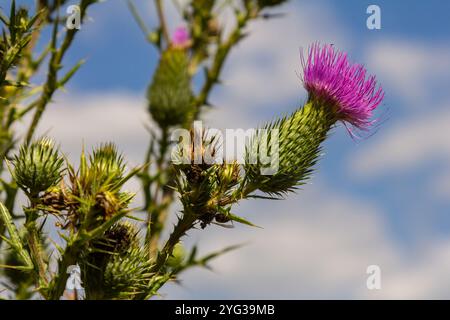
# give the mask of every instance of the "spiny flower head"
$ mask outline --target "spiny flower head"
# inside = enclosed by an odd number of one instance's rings
[[[181,47],[173,45],[162,53],[159,63],[147,92],[149,110],[153,119],[163,128],[174,126],[186,125],[195,110],[193,92],[191,86],[191,75],[189,71],[189,57],[186,51]]]
[[[316,101],[329,105],[336,114],[336,118],[357,128],[363,130],[368,128],[374,122],[371,119],[373,112],[380,104],[384,97],[384,93],[381,87],[377,86],[377,82],[375,76],[367,76],[367,72],[363,65],[351,63],[347,58],[347,54],[336,50],[332,45],[327,44],[322,46],[317,42],[310,47],[307,58],[301,56],[303,71],[303,78],[304,86],[309,93],[309,100]]]
[[[188,46],[190,42],[190,36],[188,30],[183,26],[179,26],[181,27],[176,28],[172,36],[171,42],[173,46],[181,48],[184,48]]]
[[[51,139],[47,138],[42,138],[33,142],[29,145],[24,145],[19,149],[19,154],[14,156],[12,162],[14,169],[12,173],[17,184],[22,190],[36,197],[41,192],[46,190],[50,187],[54,186],[62,179],[63,165],[64,161],[58,150]]]
[[[115,144],[111,143],[104,143],[99,146],[93,150],[92,155],[88,158],[90,158],[90,163],[92,170],[97,170],[97,175],[107,177],[111,180],[120,179],[122,178],[125,170],[125,164],[123,156],[119,153]]]

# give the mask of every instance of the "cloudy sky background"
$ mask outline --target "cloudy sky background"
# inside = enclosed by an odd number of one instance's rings
[[[291,195],[286,201],[246,201],[234,210],[264,228],[258,229],[238,225],[232,230],[212,226],[203,231],[193,231],[185,241],[188,245],[196,243],[204,254],[236,243],[248,243],[244,248],[221,257],[213,262],[213,272],[201,269],[192,270],[182,274],[182,286],[171,284],[162,289],[163,298],[444,298],[450,298],[450,20],[450,1],[440,1],[295,1],[275,10],[286,14],[284,18],[253,23],[249,29],[250,35],[231,55],[222,78],[224,84],[215,89],[211,99],[215,107],[203,115],[208,125],[218,128],[250,128],[296,109],[307,97],[298,77],[300,71],[299,50],[314,41],[328,42],[349,53],[352,60],[365,64],[371,73],[376,74],[387,94],[379,115],[383,121],[377,132],[368,139],[357,141],[351,139],[344,128],[338,127],[324,145],[325,154],[313,179],[300,193]],[[157,52],[147,43],[123,0],[109,0],[91,8],[89,21],[83,26],[65,62],[68,66],[83,57],[88,60],[67,88],[67,92],[58,95],[45,114],[38,131],[56,138],[72,159],[77,158],[83,141],[88,147],[103,141],[115,141],[132,163],[141,163],[147,146],[148,136],[143,126],[149,122],[146,110],[145,91],[157,61]],[[371,4],[380,5],[382,15],[382,30],[371,31],[366,28],[366,7]],[[366,288],[366,267],[373,264],[379,265],[382,272],[382,290],[371,291]],[[134,0],[150,26],[156,24],[152,0]],[[181,23],[172,6],[169,10],[169,23],[172,29]],[[228,26],[233,22],[226,14],[221,21]],[[139,184],[130,185],[138,190]]]

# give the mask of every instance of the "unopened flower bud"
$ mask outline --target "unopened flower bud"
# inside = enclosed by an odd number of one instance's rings
[[[97,177],[99,179],[105,180],[106,179],[111,182],[116,180],[122,178],[125,170],[125,165],[123,157],[117,150],[116,146],[112,143],[105,143],[94,149],[92,154],[90,157],[90,161],[91,169],[94,170]]]
[[[36,196],[41,192],[47,190],[49,187],[54,186],[61,180],[63,170],[63,158],[59,153],[52,140],[47,138],[43,138],[28,145],[24,145],[19,149],[19,154],[14,156],[12,162],[14,169],[12,173],[17,185],[29,195]]]
[[[194,96],[191,87],[191,76],[189,73],[189,58],[185,51],[175,47],[169,47],[162,55],[147,94],[149,105],[149,110],[153,118],[161,127],[165,128],[173,126],[186,124],[192,115],[194,110]]]

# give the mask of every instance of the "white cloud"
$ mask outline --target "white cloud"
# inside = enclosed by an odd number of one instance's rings
[[[407,298],[449,298],[450,292],[446,285],[450,279],[448,268],[450,264],[450,239],[442,239],[432,243],[411,255],[407,255],[388,234],[380,210],[374,206],[326,189],[322,186],[307,186],[300,196],[292,196],[286,201],[263,201],[244,205],[237,211],[265,229],[255,229],[239,226],[234,230],[211,227],[206,230],[192,234],[187,243],[197,242],[205,253],[237,242],[250,242],[245,247],[220,257],[212,263],[214,273],[200,269],[195,269],[181,275],[182,286],[171,284],[162,290],[168,298],[183,299],[284,299],[319,298],[326,299],[359,298],[375,299],[382,298],[394,299]],[[366,267],[373,264],[381,267],[382,290],[369,291],[366,286]]]
[[[446,91],[439,90],[439,86],[450,80],[450,62],[447,58],[450,54],[450,46],[441,44],[430,44],[399,39],[385,39],[370,44],[367,49],[368,67],[376,73],[387,94],[387,101],[396,101],[391,99],[393,95],[402,98],[408,108],[415,107],[421,107],[415,113],[409,112],[405,114],[398,110],[393,110],[394,106],[389,106],[393,114],[401,116],[391,119],[382,125],[380,130],[353,155],[349,156],[349,171],[356,176],[368,178],[393,174],[406,175],[419,168],[434,163],[442,163],[440,168],[436,167],[436,173],[429,172],[433,176],[428,183],[429,197],[447,197],[450,189],[449,183],[442,171],[449,171],[450,151],[449,130],[450,114],[449,109],[450,103]]]
[[[388,174],[392,172],[403,173],[429,161],[433,159],[450,159],[450,142],[448,138],[450,134],[450,129],[448,125],[450,122],[450,111],[445,107],[439,109],[444,111],[438,111],[425,116],[421,116],[401,122],[396,126],[389,128],[384,128],[371,139],[364,144],[368,145],[355,155],[351,159],[350,165],[353,172],[360,176],[371,177],[381,174]]]
[[[271,115],[263,113],[278,114],[293,111],[303,100],[306,93],[297,74],[301,74],[300,53],[301,46],[305,49],[314,41],[331,42],[343,49],[349,45],[340,24],[327,7],[314,3],[290,3],[275,11],[286,14],[282,17],[277,19],[255,21],[251,23],[248,29],[248,37],[243,41],[232,51],[221,79],[223,82],[214,93],[210,101],[221,109],[217,112],[213,111],[205,117],[214,125],[220,127],[253,127],[261,121],[270,119]],[[251,119],[250,123],[241,120],[239,114],[248,113],[247,119]],[[322,18],[320,24],[316,23],[315,19],[319,14]],[[309,27],[315,25],[314,29]]]
[[[450,54],[450,48],[446,45],[432,45],[425,43],[409,41],[404,39],[392,39],[385,39],[375,42],[369,44],[366,51],[369,69],[375,73],[389,96],[393,93],[403,98],[408,108],[416,106],[422,106],[432,95],[430,83],[433,81],[438,81],[444,77],[448,78],[450,74],[450,62],[448,58]]]
[[[36,137],[44,134],[55,138],[61,145],[63,151],[67,152],[71,159],[76,160],[84,143],[88,150],[99,143],[112,141],[117,143],[122,150],[131,156],[131,161],[137,162],[141,161],[147,144],[149,135],[146,131],[144,125],[150,122],[146,110],[145,98],[127,93],[114,92],[110,93],[83,95],[78,93],[66,94],[58,94],[53,103],[48,106],[38,127]],[[25,119],[24,124],[29,123]],[[23,131],[23,127],[18,129]]]
[[[450,167],[449,165],[448,171],[443,173],[442,172],[438,172],[431,180],[428,184],[428,189],[432,196],[435,196],[440,199],[450,199]]]
[[[419,251],[414,255],[414,259],[405,259],[400,267],[393,272],[388,272],[384,277],[385,288],[379,292],[376,293],[378,297],[389,299],[448,299],[450,296],[450,289],[447,287],[450,280],[450,273],[448,272],[450,265],[450,243],[449,239],[439,239],[433,243],[429,243],[423,251]]]

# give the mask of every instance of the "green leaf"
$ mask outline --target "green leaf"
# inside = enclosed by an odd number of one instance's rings
[[[233,221],[250,226],[259,228],[263,228],[261,227],[256,225],[243,218],[238,216],[231,213],[228,213],[227,217],[231,219]]]
[[[18,231],[13,221],[9,212],[5,206],[0,202],[0,219],[6,227],[10,237],[8,241],[7,241],[10,246],[16,251],[18,255],[21,259],[25,266],[9,266],[1,265],[0,267],[7,268],[22,270],[29,270],[33,269],[33,263],[29,254],[25,249],[23,245]]]

